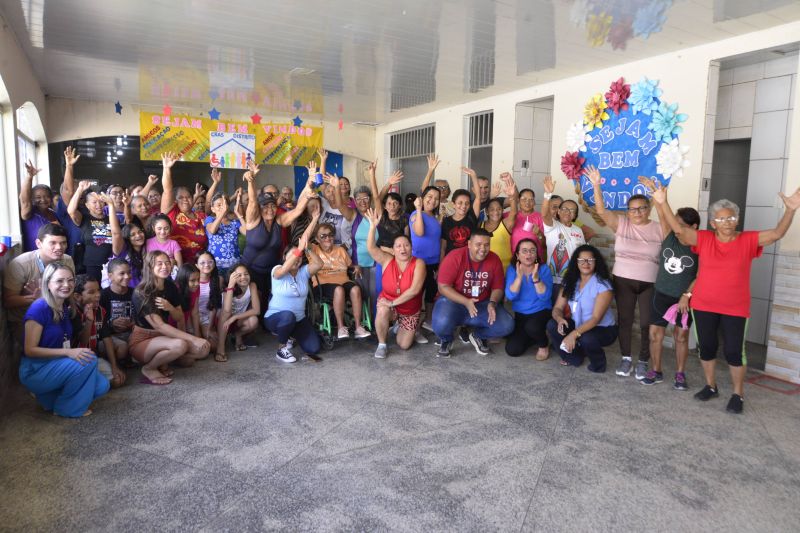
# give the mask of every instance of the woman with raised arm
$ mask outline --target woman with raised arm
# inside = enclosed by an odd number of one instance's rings
[[[175,360],[186,366],[193,364],[195,360],[204,358],[208,355],[210,348],[209,341],[185,332],[184,314],[180,304],[181,298],[175,285],[170,278],[172,264],[167,254],[158,251],[148,254],[142,281],[134,290],[132,301],[134,328],[129,339],[129,352],[141,365],[142,383],[154,385],[166,385],[172,382],[171,373],[167,365]],[[168,323],[170,318],[179,326],[175,327]]]
[[[245,221],[235,208],[231,214],[227,198],[223,192],[216,192],[216,188],[221,180],[221,172],[215,168],[211,173],[212,183],[207,195],[210,200],[210,206],[213,216],[208,216],[205,220],[206,231],[209,243],[208,249],[214,257],[216,266],[223,277],[227,276],[228,270],[240,262],[240,253],[238,245],[238,240],[241,233],[246,234]],[[240,203],[241,189],[235,195],[235,202]]]
[[[152,215],[149,203],[146,197],[140,194],[133,194],[129,190],[123,196],[123,201],[125,217],[125,223],[130,224],[136,224],[146,232],[150,226]],[[148,234],[148,238],[154,236]]]
[[[20,382],[33,394],[44,409],[62,417],[78,417],[91,415],[90,405],[97,398],[107,393],[110,387],[109,380],[99,373],[97,356],[87,348],[71,348],[70,341],[73,335],[71,316],[75,311],[69,307],[75,284],[75,274],[70,267],[58,262],[47,264],[44,270],[41,285],[42,296],[31,304],[24,317],[24,352],[20,362],[19,373]]]
[[[712,203],[708,210],[712,230],[698,230],[690,226],[682,225],[669,206],[666,189],[657,184],[651,190],[654,200],[659,207],[659,214],[665,218],[680,241],[690,246],[699,258],[699,268],[693,290],[687,294],[692,312],[706,384],[694,397],[699,400],[706,401],[719,395],[715,377],[715,366],[719,333],[723,340],[723,352],[729,365],[734,390],[726,409],[734,413],[741,413],[744,405],[743,390],[747,362],[744,350],[744,342],[750,310],[750,276],[752,260],[762,255],[763,247],[774,244],[785,235],[792,223],[796,211],[800,206],[800,188],[790,196],[779,193],[786,209],[774,230],[737,232],[740,208],[734,203],[724,199]]]
[[[86,273],[98,280],[102,278],[102,269],[112,255],[112,240],[110,216],[116,216],[113,202],[108,197],[90,189],[90,182],[85,180],[80,182],[76,192],[72,197],[68,208],[68,212],[74,224],[81,229],[85,250],[83,260]],[[79,202],[82,195],[85,199],[85,208],[79,208]],[[104,209],[104,205],[108,205],[108,215]]]
[[[20,216],[22,220],[23,246],[23,252],[37,250],[36,241],[39,228],[48,223],[62,224],[53,208],[53,194],[51,188],[44,184],[32,185],[34,177],[40,172],[30,161],[25,164],[26,176],[22,181],[20,188],[19,202],[20,206]]]
[[[580,366],[585,358],[589,359],[588,371],[602,373],[606,371],[606,358],[603,347],[611,345],[617,338],[617,327],[610,306],[613,296],[610,274],[606,263],[599,251],[593,246],[585,244],[578,247],[573,254],[563,280],[562,290],[552,310],[552,320],[548,323],[547,328],[553,346],[557,348],[563,366]],[[565,309],[569,305],[571,318],[566,318]]]
[[[541,264],[546,264],[546,245],[542,215],[535,211],[536,204],[535,199],[535,194],[533,190],[527,188],[519,191],[519,208],[511,237],[511,250],[515,250],[519,241],[525,238],[531,239],[536,243],[537,247],[538,262]]]
[[[287,249],[283,265],[274,266],[271,273],[272,279],[272,299],[264,317],[264,323],[267,328],[278,336],[279,346],[275,356],[279,361],[289,363],[295,362],[296,358],[291,351],[296,341],[309,358],[316,361],[322,360],[318,355],[321,345],[319,336],[314,326],[305,314],[310,278],[318,273],[324,264],[316,253],[308,247],[309,240],[314,231],[320,215],[319,209],[315,213],[298,241],[298,246]],[[304,250],[309,258],[309,265],[303,265],[303,256]]]
[[[606,209],[601,187],[602,177],[596,167],[588,166],[584,173],[594,188],[595,211],[615,234],[615,262],[613,268],[614,286],[619,322],[619,342],[622,358],[616,371],[617,376],[629,376],[633,368],[632,355],[632,334],[635,312],[638,305],[641,339],[638,361],[635,367],[636,380],[645,380],[650,358],[649,327],[654,285],[658,273],[661,244],[664,238],[660,224],[650,219],[651,207],[648,197],[639,193],[628,198],[626,214],[618,214]]]
[[[396,342],[401,349],[406,350],[413,344],[419,328],[422,303],[422,291],[426,275],[425,262],[412,255],[412,245],[408,236],[401,234],[395,237],[392,247],[392,253],[386,252],[375,244],[374,235],[380,222],[380,216],[371,208],[367,213],[370,226],[367,242],[368,251],[373,258],[382,268],[382,290],[376,304],[375,330],[378,338],[378,347],[374,355],[377,358],[385,358],[387,354],[387,338],[390,321],[396,321],[397,327]]]
[[[392,253],[394,239],[399,235],[409,235],[408,218],[404,212],[402,198],[398,193],[389,192],[390,188],[400,183],[403,178],[403,173],[399,171],[394,172],[380,191],[377,187],[376,173],[377,160],[370,164],[366,172],[370,181],[373,199],[373,206],[379,218],[377,229],[377,242],[379,247],[388,253]]]
[[[279,263],[283,246],[282,231],[284,227],[288,227],[304,212],[309,195],[304,189],[295,208],[285,213],[277,215],[277,197],[270,194],[256,193],[255,180],[261,167],[252,162],[242,178],[247,182],[248,194],[251,199],[246,210],[244,226],[246,234],[246,243],[241,262],[248,267],[259,292],[263,306],[267,306],[269,300],[272,268]]]
[[[493,196],[489,201],[486,208],[487,219],[481,223],[482,227],[492,234],[490,242],[490,250],[499,256],[504,268],[508,268],[512,260],[511,235],[515,225],[518,206],[518,193],[511,174],[506,172],[500,175],[500,179],[495,185]],[[497,197],[500,191],[500,187],[504,187],[510,207],[508,215],[504,217],[504,200]]]
[[[179,156],[171,151],[162,154],[163,171],[162,176],[162,192],[160,204],[161,213],[166,214],[172,222],[172,237],[179,245],[181,249],[182,261],[190,263],[195,263],[197,255],[207,248],[208,242],[204,225],[205,213],[193,211],[194,198],[188,187],[173,187],[171,170],[175,162],[179,160]]]
[[[554,303],[560,292],[562,280],[572,255],[579,246],[586,243],[583,231],[574,224],[578,216],[578,204],[572,200],[564,200],[560,197],[553,194],[555,187],[555,182],[551,176],[545,176],[543,183],[544,187],[544,201],[542,205],[542,216],[547,249],[547,265],[552,275],[553,281],[552,299]],[[558,204],[558,209],[555,213],[552,208],[554,204]]]
[[[438,292],[437,273],[440,261],[440,250],[441,228],[439,217],[439,203],[440,193],[439,189],[433,186],[428,186],[414,202],[415,209],[410,216],[409,221],[411,228],[412,255],[423,260],[426,265],[426,278],[424,284],[424,299],[426,310],[426,316],[422,326],[431,331],[431,316],[436,296]],[[425,336],[418,332],[417,341],[421,343]]]
[[[473,230],[478,227],[478,218],[480,211],[480,186],[477,174],[474,170],[462,166],[462,172],[470,177],[472,185],[472,197],[467,189],[458,189],[453,194],[453,202],[455,206],[455,214],[444,218],[441,225],[441,244],[440,261],[450,252],[455,249],[465,247]]]

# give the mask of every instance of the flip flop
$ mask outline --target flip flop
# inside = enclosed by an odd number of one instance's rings
[[[150,385],[159,386],[170,385],[172,382],[171,378],[168,382],[164,383],[159,383],[152,380],[146,376],[142,375],[139,380],[139,383]],[[167,379],[169,378],[164,377]]]
[[[239,351],[246,351],[248,348],[249,347],[245,344],[240,344],[236,346],[236,350]]]
[[[226,362],[229,360],[228,359],[227,355],[219,353],[215,353],[214,360],[217,362]]]
[[[562,366],[572,366],[567,361],[561,360],[559,364]]]

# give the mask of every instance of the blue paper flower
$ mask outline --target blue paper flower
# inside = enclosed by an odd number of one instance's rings
[[[659,80],[650,80],[646,78],[631,87],[631,93],[628,98],[628,102],[631,106],[634,115],[640,111],[646,115],[650,115],[652,111],[658,108],[659,102],[658,98],[662,94],[662,90],[658,86]]]
[[[668,105],[662,102],[657,109],[653,111],[653,117],[647,128],[653,131],[656,141],[671,141],[673,137],[679,135],[682,131],[682,127],[677,124],[684,121],[689,117],[685,114],[677,113],[678,103]]]
[[[661,32],[666,21],[666,13],[672,4],[672,0],[658,0],[649,3],[640,8],[635,15],[633,25],[634,35],[647,39],[651,34]]]

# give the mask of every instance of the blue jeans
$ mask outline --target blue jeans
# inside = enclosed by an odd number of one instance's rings
[[[292,311],[280,311],[264,318],[264,323],[267,328],[278,336],[278,339],[281,344],[285,344],[290,336],[295,338],[295,339],[306,354],[313,355],[317,354],[320,350],[321,346],[320,338],[307,316],[298,321]]]
[[[571,353],[564,352],[560,347],[563,340],[575,327],[574,321],[569,317],[565,336],[559,333],[556,321],[551,319],[547,325],[547,329],[550,336],[552,345],[556,348],[562,360],[572,366],[580,366],[586,356],[589,360],[588,370],[598,373],[603,373],[606,369],[606,357],[603,348],[614,343],[618,335],[618,329],[616,325],[603,327],[597,326],[581,335],[574,349]]]
[[[68,357],[48,358],[31,358],[22,356],[19,371],[20,382],[30,391],[34,393],[38,401],[43,408],[64,417],[81,417],[87,410],[93,401],[107,393],[110,387],[109,380],[99,373],[97,357],[84,365]]]
[[[432,322],[433,332],[444,342],[452,342],[455,326],[469,326],[477,338],[484,339],[505,337],[511,333],[514,327],[514,321],[510,314],[500,305],[496,305],[496,318],[494,324],[488,325],[488,309],[489,299],[475,304],[478,311],[477,317],[470,317],[468,310],[464,305],[452,301],[441,295],[437,300],[433,309]]]

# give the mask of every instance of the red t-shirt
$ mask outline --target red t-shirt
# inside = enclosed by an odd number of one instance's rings
[[[417,258],[412,256],[405,270],[401,272],[395,259],[391,260],[383,271],[382,278],[382,289],[380,297],[392,301],[412,286],[414,274],[417,264]],[[415,297],[397,306],[396,310],[399,315],[408,316],[415,315],[420,311],[422,303],[422,290]]]
[[[207,248],[208,240],[203,222],[207,216],[202,212],[195,212],[192,218],[181,212],[178,208],[176,203],[167,214],[172,223],[171,237],[178,243],[181,248],[183,263],[194,263],[197,256],[201,252]]]
[[[726,243],[718,240],[712,230],[698,230],[697,235],[697,244],[690,249],[699,256],[698,272],[690,305],[693,309],[733,316],[750,317],[750,276],[752,260],[762,255],[763,247],[758,245],[758,231],[744,231],[734,240]]]
[[[469,246],[456,249],[446,255],[439,267],[438,274],[438,283],[451,286],[463,295],[469,298],[475,298],[479,301],[483,301],[489,298],[492,291],[497,289],[504,290],[504,274],[501,260],[495,253],[490,251],[485,259],[480,262],[472,261],[469,256]]]

